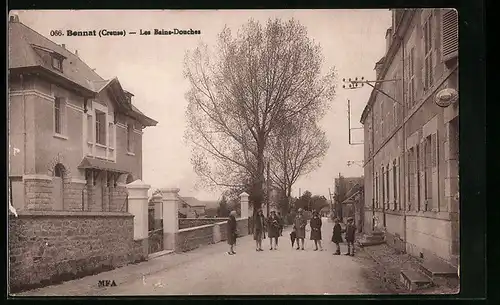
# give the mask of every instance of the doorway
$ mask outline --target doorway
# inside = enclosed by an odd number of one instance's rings
[[[105,180],[105,176],[102,171],[95,171],[94,182],[94,192],[95,205],[94,210],[102,211],[103,205],[103,186],[104,188],[106,184]]]
[[[65,169],[63,165],[59,163],[54,167],[53,186],[53,193],[52,191],[53,197],[53,210],[64,210],[64,183]]]

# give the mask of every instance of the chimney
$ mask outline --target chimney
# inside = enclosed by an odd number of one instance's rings
[[[384,66],[385,57],[383,57],[375,64],[376,78],[378,81],[380,74],[382,70],[383,64]]]
[[[9,21],[13,23],[17,23],[19,22],[19,18],[18,15],[11,15]]]
[[[392,28],[388,28],[386,32],[385,38],[386,40],[386,54],[387,54],[390,48],[392,41]]]
[[[65,47],[66,49],[65,44],[62,44],[61,45],[64,49]]]
[[[75,54],[78,58],[78,50],[75,50]]]

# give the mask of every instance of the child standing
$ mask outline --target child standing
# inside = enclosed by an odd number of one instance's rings
[[[348,247],[348,252],[344,254],[346,255],[354,256],[354,244],[355,238],[356,226],[354,225],[354,221],[352,217],[349,217],[347,221],[347,225],[345,230],[346,232],[346,240]]]
[[[315,247],[314,251],[318,251],[318,245],[320,251],[324,251],[323,250],[321,243],[321,239],[322,239],[321,233],[322,221],[319,215],[318,211],[314,210],[312,219],[310,221],[311,232],[310,235],[310,239],[314,241],[315,245]]]
[[[334,255],[340,255],[340,243],[343,242],[342,237],[342,229],[340,225],[339,220],[338,218],[335,218],[334,222],[335,224],[333,228],[333,233],[331,241],[335,243],[336,247],[336,252],[334,252]]]

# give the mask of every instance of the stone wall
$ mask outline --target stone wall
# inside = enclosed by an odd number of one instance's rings
[[[227,221],[219,221],[220,222],[196,227],[181,229],[176,236],[176,252],[186,252],[197,248],[203,246],[227,240]],[[249,234],[248,227],[248,219],[237,219],[237,228],[239,236],[237,237],[242,237]],[[218,230],[218,233],[213,231]]]
[[[44,210],[48,210],[52,209],[51,200],[53,190],[52,181],[47,179],[41,179],[33,177],[24,177],[25,190],[26,194],[25,201],[26,205],[25,208],[29,209]]]
[[[432,259],[438,257],[449,262],[452,260],[451,245],[452,240],[451,233],[451,222],[449,218],[449,213],[445,212],[438,213],[430,212],[414,212],[411,216],[407,211],[407,216],[406,225],[407,229],[406,236],[406,248],[408,253],[419,258],[422,254],[425,259],[429,257]]]
[[[209,245],[214,243],[213,225],[210,224],[197,227],[183,229],[178,231],[176,238],[176,252],[184,252],[192,250],[197,248],[201,246]]]
[[[10,293],[21,291],[77,278],[111,269],[135,262],[146,260],[146,254],[143,249],[142,241],[133,241],[133,216],[127,213],[48,211],[20,211],[18,218],[10,217],[9,222],[10,281]]]
[[[249,234],[249,223],[248,219],[238,219],[237,222],[237,229],[239,233],[239,236],[244,236]],[[226,228],[227,227],[224,227],[225,231],[227,231]],[[221,228],[222,230],[222,227]]]
[[[64,209],[72,211],[80,211],[84,210],[85,205],[84,205],[86,197],[86,188],[85,183],[77,183],[73,182],[71,183],[65,183],[64,188]],[[81,196],[83,192],[83,197]]]
[[[196,227],[210,224],[214,224],[219,222],[226,221],[229,219],[227,218],[179,218],[179,229],[182,229]]]

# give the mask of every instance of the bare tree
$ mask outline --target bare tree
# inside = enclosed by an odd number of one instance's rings
[[[186,95],[188,102],[187,114],[188,124],[186,137],[193,147],[192,162],[196,172],[208,186],[240,187],[246,185],[242,181],[250,181],[250,201],[259,209],[263,198],[264,168],[264,157],[270,134],[279,127],[282,119],[317,117],[322,115],[334,93],[333,71],[322,77],[321,72],[323,60],[320,47],[308,38],[306,29],[293,19],[286,22],[277,19],[268,21],[264,28],[258,22],[251,20],[234,37],[226,26],[219,36],[218,43],[214,53],[203,43],[193,51],[186,54],[185,65],[185,76],[190,82],[191,86]]]
[[[272,179],[274,184],[281,190],[281,194],[286,197],[284,199],[290,201],[292,187],[299,177],[306,175],[319,167],[323,158],[326,154],[329,147],[329,143],[324,132],[320,129],[314,121],[305,119],[295,122],[291,121],[286,124],[270,138],[270,148],[272,160],[271,165]]]

